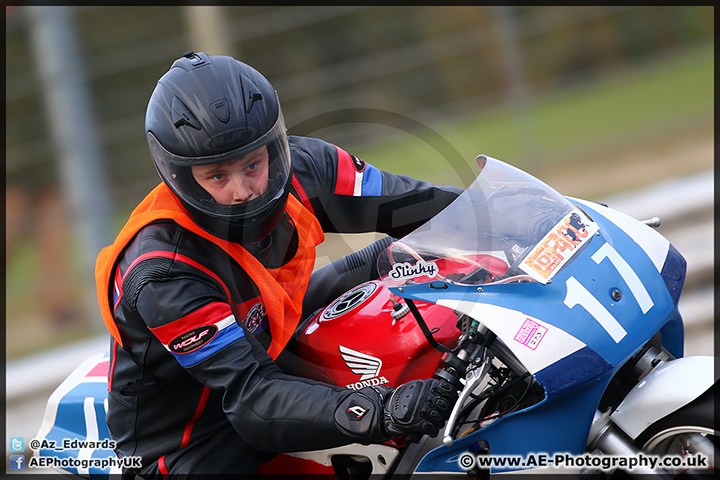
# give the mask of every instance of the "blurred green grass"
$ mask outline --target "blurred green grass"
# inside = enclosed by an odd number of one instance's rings
[[[508,107],[489,110],[435,127],[435,131],[448,141],[475,172],[474,158],[482,152],[522,168],[547,166],[558,161],[580,163],[591,157],[581,155],[585,151],[605,145],[646,141],[655,135],[662,136],[672,129],[691,128],[699,122],[712,122],[714,94],[714,50],[712,45],[703,45],[674,56],[630,68],[605,76],[598,80],[541,97],[521,110],[515,111]],[[438,152],[414,138],[399,136],[395,139],[356,149],[355,154],[381,168],[394,173],[406,173],[439,183],[463,184],[446,162],[438,161]],[[409,159],[413,159],[412,168],[408,173]]]
[[[704,45],[680,54],[603,76],[600,80],[541,97],[519,113],[507,107],[491,109],[430,127],[458,153],[462,165],[453,164],[453,158],[438,159],[440,154],[431,142],[406,134],[372,145],[360,145],[352,150],[354,154],[387,171],[409,175],[436,183],[464,186],[468,180],[457,173],[461,170],[475,172],[474,159],[479,153],[485,153],[535,173],[548,165],[572,162],[573,168],[581,169],[583,163],[598,160],[587,152],[609,145],[628,145],[634,142],[651,142],[672,132],[692,130],[694,126],[712,124],[714,92],[714,45]],[[87,326],[70,326],[58,330],[47,327],[38,308],[39,266],[36,251],[35,239],[29,238],[7,257],[6,278],[7,359],[37,351],[89,334]],[[73,244],[67,246],[69,258],[77,257]],[[75,270],[70,276],[76,279],[82,278],[74,261]]]

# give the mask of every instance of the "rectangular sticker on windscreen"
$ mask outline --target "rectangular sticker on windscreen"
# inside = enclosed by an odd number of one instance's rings
[[[555,225],[533,249],[522,262],[520,266],[522,270],[541,283],[546,283],[598,230],[598,226],[587,218],[582,212],[576,209],[567,214],[564,218]]]

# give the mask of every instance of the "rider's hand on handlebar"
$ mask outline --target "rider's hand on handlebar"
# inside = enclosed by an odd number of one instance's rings
[[[447,420],[458,397],[455,388],[448,382],[435,379],[416,380],[401,385],[390,393],[383,395],[384,411],[384,428],[389,435],[397,437],[404,436],[411,442],[418,442],[423,435],[436,436]]]

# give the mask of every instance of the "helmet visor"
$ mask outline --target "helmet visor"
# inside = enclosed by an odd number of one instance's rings
[[[148,142],[153,160],[160,175],[181,201],[203,214],[219,219],[236,220],[251,219],[255,216],[260,215],[282,196],[291,170],[291,160],[286,130],[281,112],[273,128],[256,140],[239,148],[221,154],[199,157],[185,157],[174,155],[162,146],[152,132],[147,133]],[[268,161],[267,172],[267,187],[254,198],[246,202],[237,204],[222,204],[217,202],[210,193],[199,184],[193,176],[192,167],[220,163],[232,160],[240,160],[248,154],[264,147],[267,148]]]

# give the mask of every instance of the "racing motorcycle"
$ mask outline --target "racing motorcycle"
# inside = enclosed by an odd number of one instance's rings
[[[639,221],[602,204],[563,196],[534,177],[499,160],[483,155],[478,157],[479,177],[451,204],[419,229],[390,244],[377,261],[380,278],[353,288],[300,325],[296,352],[306,377],[354,389],[375,385],[396,386],[414,379],[436,377],[452,383],[460,395],[441,434],[412,444],[397,438],[375,446],[354,444],[328,450],[280,454],[259,469],[262,474],[325,474],[330,478],[391,478],[418,473],[477,478],[508,472],[556,472],[612,476],[653,474],[670,479],[685,473],[713,473],[719,447],[713,412],[717,379],[713,357],[683,357],[683,322],[677,307],[687,268],[682,255],[654,229],[660,220]],[[106,423],[108,354],[90,358],[69,376],[50,397],[34,456],[53,457],[66,473],[95,478],[121,472],[118,465],[87,461],[115,458]],[[61,449],[56,448],[69,438],[78,440]]]

